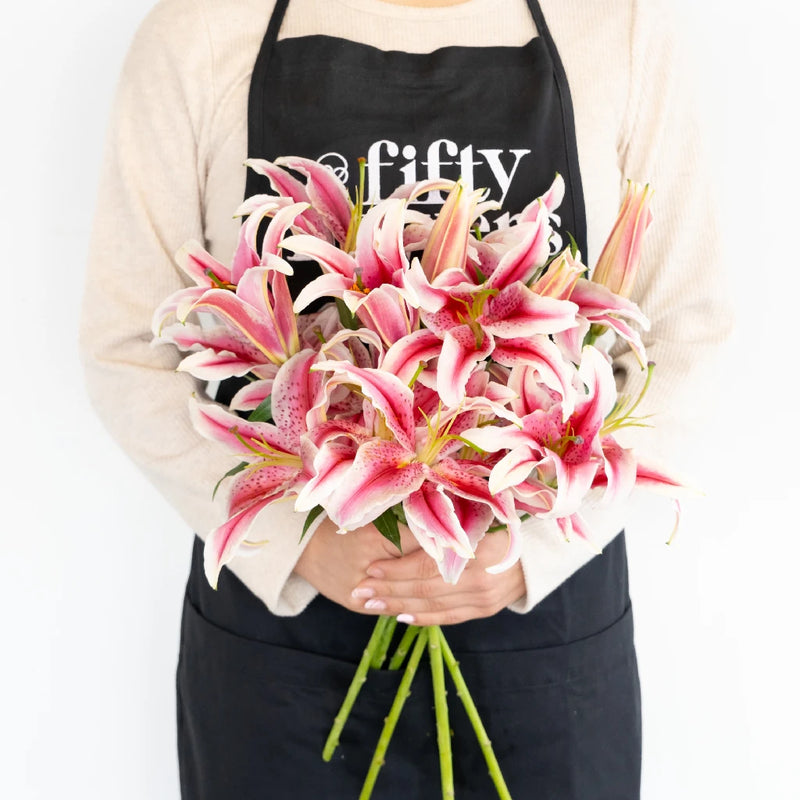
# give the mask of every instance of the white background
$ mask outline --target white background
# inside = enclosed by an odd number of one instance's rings
[[[87,405],[77,356],[76,335],[85,256],[106,119],[118,70],[132,34],[152,0],[59,2],[40,0],[4,11],[0,40],[2,95],[0,210],[3,339],[2,444],[2,580],[0,584],[0,796],[13,800],[35,798],[177,798],[173,686],[180,609],[191,535],[106,436]],[[774,0],[754,4],[717,0],[681,0],[686,27],[702,67],[698,79],[718,145],[729,248],[728,275],[735,287],[740,325],[714,379],[722,389],[707,447],[690,453],[694,474],[708,496],[687,506],[684,527],[670,549],[633,521],[629,541],[645,714],[644,799],[800,799],[797,586],[800,524],[790,499],[798,500],[797,361],[797,146],[797,39],[786,11]]]

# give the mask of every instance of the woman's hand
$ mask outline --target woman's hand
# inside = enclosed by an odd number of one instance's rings
[[[441,577],[435,562],[417,545],[411,552],[405,542],[414,538],[409,534],[403,537],[404,554],[400,557],[381,558],[366,566],[366,579],[361,579],[355,587],[348,607],[368,613],[401,616],[401,621],[419,625],[448,625],[495,614],[524,595],[526,591],[523,570],[519,562],[503,573],[493,574],[486,572],[486,568],[500,562],[505,554],[508,544],[507,534],[503,532],[487,534],[476,547],[476,559],[469,561],[456,585],[446,583]],[[359,602],[357,607],[352,606],[354,600]]]
[[[352,595],[353,588],[365,579],[367,570],[373,563],[388,564],[402,556],[401,552],[372,525],[344,534],[338,534],[336,525],[326,518],[316,529],[296,565],[294,571],[330,600],[351,610],[362,613],[373,613],[364,607],[364,599]],[[420,548],[409,531],[403,530],[401,534],[403,553],[409,555]]]

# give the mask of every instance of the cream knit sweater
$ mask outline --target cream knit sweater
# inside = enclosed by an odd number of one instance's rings
[[[179,355],[173,348],[151,346],[150,318],[159,302],[183,283],[172,256],[189,237],[202,240],[221,261],[231,257],[238,227],[231,214],[242,199],[245,176],[247,101],[251,70],[274,3],[269,0],[160,0],[140,28],[126,60],[111,121],[90,256],[81,334],[88,386],[95,407],[116,440],[181,514],[189,527],[203,536],[223,520],[223,505],[210,499],[213,486],[232,465],[227,451],[195,434],[186,411],[189,394],[203,390],[188,376],[174,371]],[[696,368],[728,331],[727,307],[717,300],[720,262],[717,227],[704,180],[704,163],[689,95],[690,81],[671,35],[671,22],[655,2],[647,0],[542,0],[543,10],[565,66],[574,103],[580,164],[587,208],[589,260],[597,256],[616,214],[625,178],[651,182],[655,186],[654,216],[636,296],[653,325],[645,341],[658,368],[643,413],[657,412],[655,432],[646,432],[651,450],[679,431]],[[282,38],[322,33],[389,49],[425,52],[447,45],[521,45],[536,34],[525,0],[471,0],[455,6],[428,9],[400,6],[376,0],[293,0],[283,23]],[[304,518],[283,502],[264,511],[251,538],[269,542],[252,557],[236,559],[230,567],[275,614],[301,613],[316,591],[292,571],[302,547],[298,542]],[[582,541],[565,543],[550,522],[526,522],[523,562],[528,595],[513,610],[527,611],[595,555]],[[601,548],[624,526],[626,510],[593,506],[584,510]],[[634,391],[642,371],[624,349],[615,362],[623,391]]]

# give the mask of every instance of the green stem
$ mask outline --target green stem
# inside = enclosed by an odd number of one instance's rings
[[[598,338],[604,334],[607,329],[606,326],[596,323],[592,323],[589,330],[585,336],[583,343],[583,346],[594,345]]]
[[[402,665],[410,648],[419,632],[420,628],[412,625],[408,626],[390,661],[388,668],[390,670],[398,670]]]
[[[357,697],[366,680],[368,671],[376,650],[380,643],[387,624],[389,617],[380,615],[366,647],[344,700],[336,716],[323,750],[323,757],[324,761],[330,761],[338,745],[341,732]]]
[[[457,693],[463,704],[475,732],[499,797],[503,800],[512,800],[493,750],[488,736],[476,707],[469,692],[458,664],[444,636],[440,635],[442,653],[456,687]]]
[[[382,667],[387,655],[397,623],[396,617],[392,616],[387,616],[385,624],[383,628],[381,638],[375,650],[370,666],[374,669],[379,669]]]
[[[455,796],[452,757],[450,724],[446,694],[444,668],[442,654],[442,646],[443,634],[439,626],[433,626],[428,629],[428,648],[432,674],[438,746],[439,752],[442,795],[443,800],[454,800]]]
[[[407,665],[391,708],[387,716],[358,800],[369,800],[380,770],[384,762],[384,757],[404,704],[410,693],[410,686],[416,672],[422,654],[427,644],[427,630],[423,629],[418,633],[415,645]]]

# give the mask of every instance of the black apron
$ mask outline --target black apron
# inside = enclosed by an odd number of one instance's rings
[[[256,63],[250,88],[248,149],[250,157],[307,156],[331,165],[353,188],[360,155],[368,161],[367,191],[373,201],[387,196],[399,184],[428,177],[467,178],[515,213],[548,188],[556,172],[564,176],[568,192],[560,210],[563,231],[570,231],[586,254],[586,227],[571,102],[564,70],[537,1],[528,2],[539,36],[523,47],[445,48],[425,55],[381,51],[369,46],[324,36],[276,40],[288,0],[278,0]],[[209,587],[203,574],[202,541],[196,539],[186,594],[177,679],[180,777],[183,800],[356,800],[400,674],[372,670],[330,763],[321,760],[322,746],[377,618],[349,612],[319,595],[299,617],[275,617],[229,570],[223,570],[217,592]],[[485,723],[510,792],[516,800],[634,800],[639,797],[641,737],[639,684],[634,647],[624,535],[620,536],[525,616],[505,610],[491,618],[444,628]],[[430,676],[423,660],[373,794],[374,800],[427,800],[441,797]],[[473,732],[453,690],[450,701],[457,800],[488,800],[496,795]],[[249,172],[246,195],[269,190],[260,177]],[[296,263],[296,291],[316,274]]]

